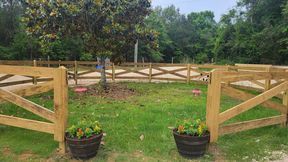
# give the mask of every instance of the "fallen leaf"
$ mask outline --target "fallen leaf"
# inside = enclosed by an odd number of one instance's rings
[[[173,130],[174,128],[175,127],[170,127],[172,126],[168,127],[168,129]]]
[[[140,137],[140,140],[143,141],[144,140],[144,136],[143,133]]]

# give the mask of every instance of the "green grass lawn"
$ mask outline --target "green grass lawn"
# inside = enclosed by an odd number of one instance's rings
[[[122,161],[186,161],[178,155],[172,134],[168,127],[174,126],[177,120],[191,118],[194,116],[198,116],[204,119],[205,117],[207,87],[204,85],[173,83],[161,83],[157,84],[141,83],[120,83],[136,90],[136,95],[132,96],[125,100],[119,100],[86,95],[79,96],[69,91],[70,98],[69,103],[69,126],[84,118],[88,118],[100,121],[107,135],[104,140],[106,144],[101,149],[96,158],[90,161],[105,161],[109,160]],[[197,160],[206,161],[211,161],[218,158],[229,160],[238,160],[251,161],[252,159],[261,160],[276,151],[288,151],[288,137],[287,128],[283,128],[279,126],[273,126],[222,136],[215,147],[217,151],[222,156],[214,156],[213,152],[209,152],[206,156]],[[0,161],[19,161],[24,154],[32,154],[29,161],[36,161],[43,159],[51,158],[55,160],[69,160],[55,155],[55,151],[58,147],[58,143],[54,141],[52,135],[6,126],[0,126]],[[227,122],[232,122],[253,119],[275,115],[279,113],[259,106]],[[2,104],[0,107],[0,113],[33,119],[42,119],[30,113],[11,104]],[[35,96],[28,99],[47,107],[52,107],[53,103],[51,93]],[[222,99],[221,107],[222,111],[235,105],[241,102],[225,96]],[[204,93],[199,97],[194,97],[190,91],[194,88],[200,88]],[[145,136],[143,142],[139,138],[142,134]]]

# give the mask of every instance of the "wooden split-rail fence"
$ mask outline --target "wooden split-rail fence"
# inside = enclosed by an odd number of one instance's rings
[[[288,103],[288,71],[282,69],[274,68],[270,66],[248,65],[237,65],[241,68],[230,67],[227,71],[216,69],[210,73],[210,78],[208,86],[207,98],[206,117],[207,126],[211,134],[211,142],[216,142],[219,136],[222,135],[232,133],[273,125],[279,124],[286,126],[287,121]],[[225,122],[253,108],[258,105],[260,105],[267,108],[277,110],[280,114],[280,115],[264,118],[230,124],[225,124]],[[227,110],[220,112],[221,108],[221,94],[227,95],[243,102]],[[240,86],[234,83],[248,81],[262,87],[260,88]],[[256,95],[250,93],[245,89],[259,90],[260,94]],[[274,100],[270,100],[274,97],[277,97],[281,99],[282,103],[275,102]]]
[[[238,64],[233,66],[227,65],[220,65],[174,64],[152,63],[126,63],[118,65],[111,63],[106,63],[106,76],[111,81],[120,81],[125,80],[154,82],[155,81],[169,81],[194,82],[208,84],[207,105],[207,124],[211,134],[211,142],[217,141],[219,135],[237,132],[265,126],[277,124],[286,125],[287,121],[288,90],[288,68],[284,67],[268,65]],[[30,94],[32,90],[36,93],[45,92],[48,84],[54,88],[54,96],[61,95],[66,99],[67,95],[67,84],[60,90],[61,87],[55,83],[59,81],[64,85],[64,76],[60,78],[55,75],[59,69],[44,68],[48,70],[43,75],[39,75],[36,69],[44,69],[41,67],[56,67],[65,66],[67,69],[67,75],[68,79],[73,80],[77,84],[83,80],[91,80],[100,79],[101,68],[98,62],[86,61],[37,61],[0,61],[0,64],[35,66],[33,67],[18,67],[12,69],[23,69],[17,72],[7,71],[5,76],[0,76],[0,88],[15,85],[27,83],[34,83],[28,90],[20,90],[15,92],[16,95]],[[226,121],[258,105],[277,110],[282,114],[273,117],[225,125]],[[60,101],[59,98],[54,98],[55,117],[56,123],[49,124],[49,130],[43,131],[54,134],[56,139],[63,145],[63,129],[65,124],[62,123],[61,132],[57,125],[59,112],[58,103],[61,103],[62,121],[66,120],[67,103],[62,103],[68,101]],[[221,94],[228,95],[244,102],[232,108],[220,113]],[[6,81],[14,75],[21,75],[29,78],[28,79],[15,81]],[[262,94],[256,95],[251,94],[243,90],[255,90]],[[282,104],[269,100],[273,97],[277,97],[282,100]],[[34,131],[35,123],[28,127],[33,127]],[[0,124],[4,123],[3,116]],[[31,69],[32,73],[28,73],[28,69]],[[45,81],[48,83],[37,84]],[[6,71],[1,72],[3,65],[0,70],[0,74]],[[0,98],[3,96],[0,92]],[[43,90],[42,86],[46,87]],[[19,126],[15,123],[14,126]]]
[[[6,84],[1,83],[0,92],[0,103],[5,102],[9,102],[16,105],[41,117],[50,122],[39,121],[0,114],[0,124],[5,125],[23,128],[36,131],[48,133],[54,135],[54,139],[59,142],[60,153],[65,153],[65,145],[64,138],[67,120],[68,110],[67,106],[68,102],[68,97],[67,93],[68,89],[67,80],[67,71],[65,67],[53,68],[38,67],[18,66],[0,65],[0,75],[1,73],[0,81],[11,78],[16,75],[27,76],[32,77],[32,79],[26,81],[34,82],[34,85],[29,85],[23,86],[13,89],[6,89],[5,85],[7,86],[16,84],[18,83],[13,82]],[[50,91],[50,90],[54,90],[54,107],[49,109],[42,106],[26,99],[24,97],[30,96]],[[36,78],[44,78],[43,80]],[[36,82],[37,79],[38,85]]]

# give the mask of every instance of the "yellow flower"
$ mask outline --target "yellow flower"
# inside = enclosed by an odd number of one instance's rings
[[[89,132],[91,129],[90,128],[86,128],[85,131],[85,132]]]
[[[202,135],[203,131],[203,129],[201,125],[200,124],[198,128],[197,131],[198,129],[198,134],[201,135]]]
[[[101,130],[101,129],[97,124],[94,128],[95,133],[96,132],[100,132]]]

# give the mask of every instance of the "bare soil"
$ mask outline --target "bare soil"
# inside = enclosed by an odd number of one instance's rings
[[[126,85],[114,83],[109,83],[107,89],[103,90],[100,86],[96,85],[91,85],[87,87],[88,89],[89,90],[85,93],[89,95],[96,96],[105,98],[109,98],[119,100],[124,100],[128,98],[137,94],[137,93],[135,90],[128,87]]]

